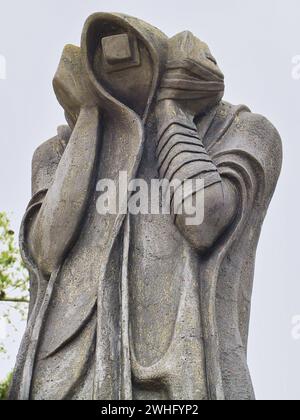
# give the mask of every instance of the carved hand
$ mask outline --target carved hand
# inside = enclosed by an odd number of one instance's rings
[[[171,100],[177,103],[184,113],[191,115],[192,118],[206,111],[216,105],[222,99],[224,92],[224,77],[217,64],[210,52],[207,45],[202,42],[189,32],[183,32],[170,39],[169,43],[168,60],[165,74],[161,83],[161,88],[158,97],[158,101]]]
[[[71,125],[75,125],[81,109],[99,106],[99,100],[90,82],[82,65],[80,47],[69,45],[64,48],[61,60],[53,81],[54,89],[59,102],[65,110],[68,121],[71,121]]]

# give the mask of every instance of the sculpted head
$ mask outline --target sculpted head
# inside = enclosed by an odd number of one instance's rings
[[[87,21],[83,30],[81,47],[67,46],[64,50],[60,64],[53,83],[57,98],[65,110],[69,122],[74,125],[78,116],[81,107],[97,105],[105,108],[117,103],[130,108],[142,118],[144,118],[154,100],[174,99],[180,101],[184,101],[193,113],[200,113],[214,106],[222,99],[224,92],[224,77],[218,66],[207,45],[198,39],[191,32],[183,32],[169,39],[157,29],[148,24],[137,19],[122,15],[102,13],[98,13],[91,16]]]
[[[159,100],[174,99],[178,101],[184,102],[184,108],[195,115],[202,113],[215,105],[222,99],[224,92],[224,77],[209,49],[207,45],[194,36],[191,32],[185,31],[171,38],[168,43],[168,59],[166,65],[166,70],[161,83],[161,89],[159,95]]]

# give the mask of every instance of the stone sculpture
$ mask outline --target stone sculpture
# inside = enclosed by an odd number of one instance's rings
[[[10,399],[61,399],[129,400],[133,399],[246,400],[255,398],[247,363],[247,341],[255,255],[261,228],[280,173],[282,157],[281,142],[278,132],[265,118],[251,113],[245,106],[234,106],[222,101],[224,90],[224,77],[207,46],[187,31],[169,39],[157,29],[135,18],[117,14],[97,13],[88,18],[83,30],[81,47],[66,46],[54,81],[55,94],[65,111],[68,126],[59,127],[57,136],[41,145],[34,154],[32,170],[32,196],[21,229],[22,254],[31,277],[31,303],[27,329],[20,349],[10,395]],[[171,214],[100,214],[97,210],[97,182],[102,179],[117,180],[122,172],[127,173],[129,182],[136,178],[150,183],[154,179],[204,181],[204,222],[196,225],[186,223],[188,212],[175,212],[174,195],[170,195]],[[188,209],[203,189],[191,189],[182,199]]]

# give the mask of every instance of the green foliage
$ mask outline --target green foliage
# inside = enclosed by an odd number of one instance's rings
[[[9,388],[12,378],[12,374],[9,374],[6,379],[2,382],[0,382],[0,400],[5,400],[7,397],[8,392]]]
[[[24,318],[26,315],[28,304],[28,274],[23,264],[19,250],[16,244],[14,232],[11,230],[9,221],[7,215],[4,213],[0,213],[0,321],[5,320],[6,324],[13,326],[12,319],[15,311]],[[4,344],[0,342],[0,353],[5,351]]]
[[[21,259],[19,251],[15,244],[15,237],[14,233],[10,228],[9,221],[5,213],[0,213],[0,300],[8,299],[8,294],[12,292],[12,299],[28,300],[28,276]],[[17,291],[17,295],[13,292]]]

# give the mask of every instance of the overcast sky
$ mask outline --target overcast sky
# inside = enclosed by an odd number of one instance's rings
[[[300,341],[292,337],[292,319],[300,313],[299,227],[300,201],[298,196],[300,141],[300,79],[292,78],[293,57],[300,56],[300,0],[186,0],[182,1],[162,0],[111,0],[107,2],[99,0],[0,0],[0,55],[5,58],[7,70],[6,80],[0,80],[0,211],[5,210],[11,215],[14,230],[18,230],[24,210],[30,198],[30,170],[32,153],[40,143],[55,135],[57,126],[64,122],[63,114],[52,91],[52,80],[64,45],[68,43],[79,44],[83,24],[88,15],[97,11],[118,11],[139,17],[160,28],[169,36],[187,29],[209,44],[226,76],[226,100],[234,104],[245,103],[255,112],[267,116],[281,133],[284,147],[284,165],[282,175],[265,223],[258,250],[252,312],[249,348],[249,362],[256,392],[258,399],[300,399]],[[0,359],[0,379],[11,369],[19,342],[19,336],[15,342],[8,341],[11,356],[10,360]],[[3,74],[0,57],[0,79]]]

